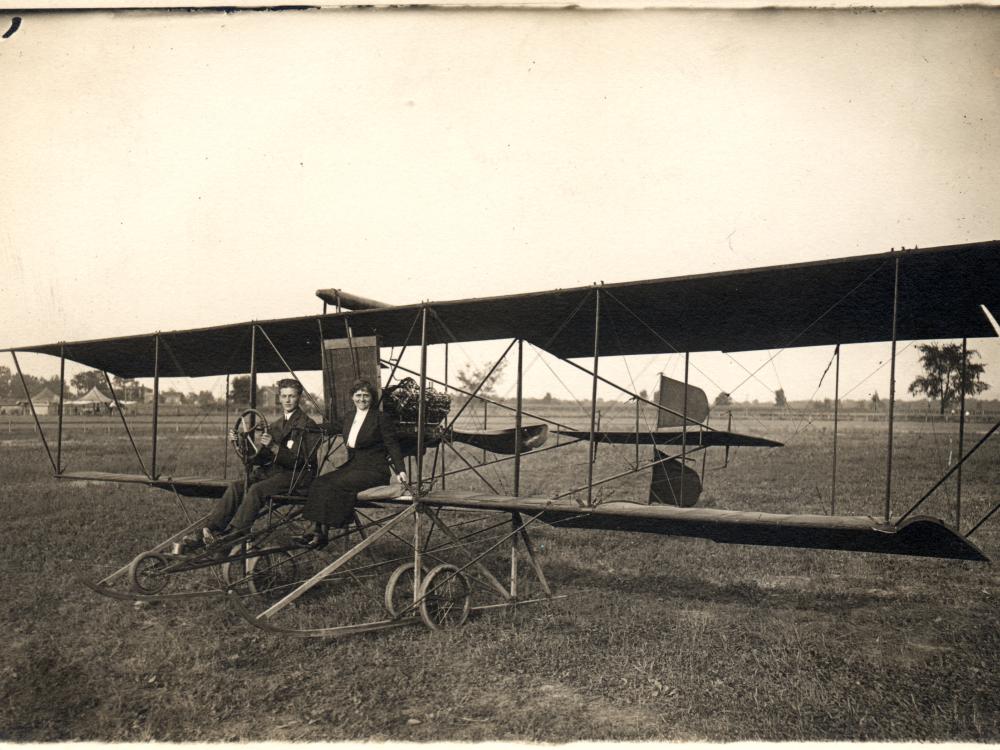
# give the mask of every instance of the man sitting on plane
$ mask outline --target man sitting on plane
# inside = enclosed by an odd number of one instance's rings
[[[270,423],[268,432],[264,432],[259,439],[259,452],[252,458],[253,468],[250,478],[251,486],[244,493],[244,481],[232,481],[211,512],[200,539],[196,536],[186,538],[184,542],[192,546],[214,542],[222,535],[247,533],[252,526],[267,498],[276,494],[286,494],[307,488],[316,473],[315,451],[319,443],[320,432],[315,422],[298,407],[304,387],[296,379],[283,379],[278,382],[279,400],[283,410],[283,417]],[[234,441],[237,436],[231,430],[230,437]]]

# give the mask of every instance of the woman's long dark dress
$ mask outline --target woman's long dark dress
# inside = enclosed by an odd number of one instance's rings
[[[357,437],[355,446],[347,448],[348,460],[337,469],[314,479],[310,486],[308,496],[303,511],[303,517],[314,522],[336,527],[345,526],[351,519],[359,491],[388,483],[390,476],[390,460],[395,473],[402,471],[404,466],[393,420],[373,406],[362,414],[363,422]],[[345,415],[343,423],[343,438],[346,445],[354,419],[359,415],[355,409]]]

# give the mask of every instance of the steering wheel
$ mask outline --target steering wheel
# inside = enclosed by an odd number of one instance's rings
[[[256,409],[247,409],[238,415],[231,432],[235,434],[235,439],[231,439],[234,450],[238,458],[246,464],[257,456],[261,449],[257,441],[258,436],[268,431],[268,423],[266,417]]]

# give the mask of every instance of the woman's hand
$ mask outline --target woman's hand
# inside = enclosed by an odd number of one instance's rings
[[[408,481],[407,475],[405,471],[401,471],[396,475],[401,484],[405,485]]]

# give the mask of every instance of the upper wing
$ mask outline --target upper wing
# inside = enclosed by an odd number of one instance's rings
[[[487,298],[428,303],[433,312],[427,332],[427,343],[522,338],[564,358],[593,356],[597,290],[601,290],[598,353],[605,356],[670,352],[734,351],[890,340],[896,259],[900,268],[897,338],[903,340],[996,336],[979,305],[1000,310],[1000,242],[993,241],[736,271]],[[64,350],[69,359],[125,377],[153,377],[158,359],[160,376],[202,376],[249,371],[252,322],[206,328],[90,341],[16,348],[58,356]],[[255,364],[258,372],[321,370],[320,340],[323,330],[339,336],[346,316],[355,336],[379,336],[385,347],[420,344],[419,305],[408,305],[260,322]]]

